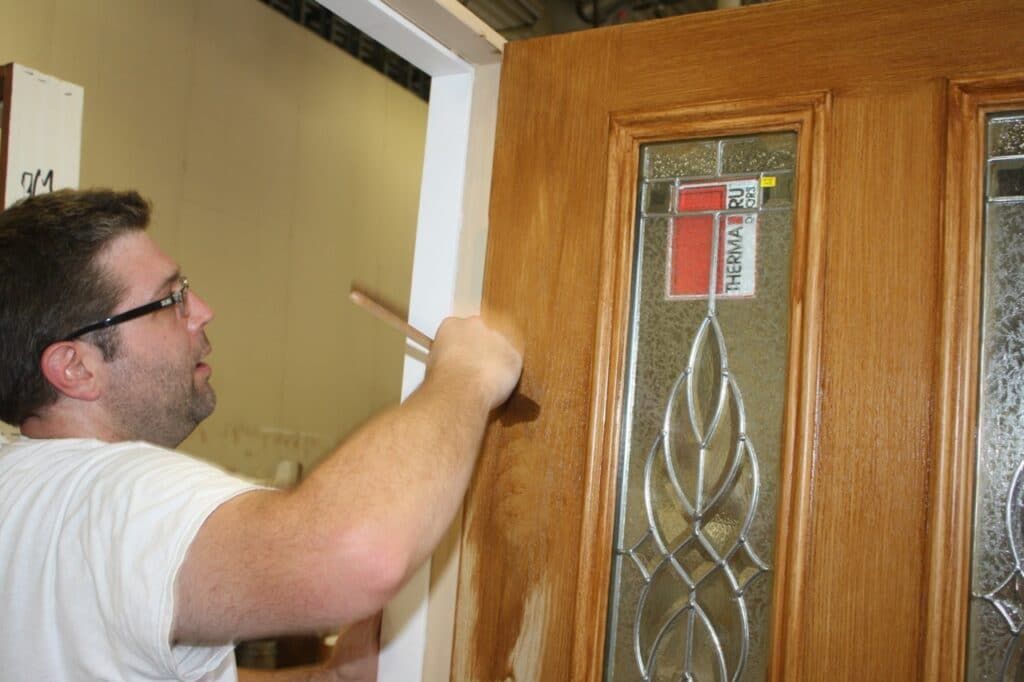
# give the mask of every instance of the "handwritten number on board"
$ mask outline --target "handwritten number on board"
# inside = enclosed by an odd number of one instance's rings
[[[22,173],[21,180],[21,184],[27,196],[34,196],[38,193],[47,191],[52,192],[54,187],[54,172],[51,168],[44,176],[41,169],[34,172],[28,171]]]

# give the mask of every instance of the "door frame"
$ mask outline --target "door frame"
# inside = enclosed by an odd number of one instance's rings
[[[431,76],[431,85],[409,304],[409,322],[432,335],[447,315],[476,313],[480,308],[488,223],[488,209],[501,60],[505,40],[456,0],[320,0],[322,5]],[[423,680],[449,680],[450,672],[461,527],[460,513],[436,552],[384,609],[377,680],[381,682],[419,682]],[[406,354],[401,393],[403,401],[421,382],[425,371],[422,358]]]

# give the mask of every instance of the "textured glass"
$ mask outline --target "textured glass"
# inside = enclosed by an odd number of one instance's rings
[[[989,162],[989,174],[987,195],[991,198],[1024,197],[1024,157],[1002,159]]]
[[[643,172],[645,178],[666,178],[711,176],[717,173],[717,147],[713,141],[688,141],[685,142],[662,144],[650,148],[649,152],[644,155]]]
[[[988,147],[990,156],[1016,155],[1024,155],[1024,116],[1010,116],[1006,117],[994,117],[989,124]]]
[[[1024,679],[1024,569],[1024,381],[1024,200],[989,201],[985,209],[985,249],[977,463],[967,678],[975,682]],[[991,134],[1002,134],[1005,128],[990,126],[989,151],[1005,156],[1006,144],[992,141]]]
[[[792,133],[777,133],[748,138],[738,138],[724,142],[722,171],[727,174],[738,173],[755,173],[776,170],[795,168],[795,149],[791,143]]]
[[[763,680],[767,671],[771,606],[771,568],[775,530],[788,338],[793,182],[796,133],[746,138],[646,145],[642,156],[629,349],[605,674],[606,680]],[[730,225],[756,230],[753,291],[731,296],[726,282],[712,285],[731,261]],[[750,168],[748,176],[714,179],[728,149],[765,150],[764,138],[771,138],[772,168]],[[702,266],[702,295],[673,296],[671,269],[676,262]],[[651,211],[649,188],[673,182],[671,212]],[[704,239],[677,240],[682,223],[706,234]],[[713,152],[699,173],[691,161],[706,150]]]
[[[645,213],[656,214],[667,213],[671,210],[673,195],[674,183],[670,182],[654,182],[647,183],[643,190],[644,194],[644,204],[643,209]]]

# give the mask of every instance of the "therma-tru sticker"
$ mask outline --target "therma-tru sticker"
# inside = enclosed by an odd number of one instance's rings
[[[716,298],[745,298],[754,296],[756,283],[756,248],[760,192],[758,179],[745,179],[724,182],[706,183],[684,183],[679,186],[677,208],[680,216],[672,220],[667,295],[670,299],[704,298],[708,296],[714,262]],[[717,249],[712,238],[717,234]]]

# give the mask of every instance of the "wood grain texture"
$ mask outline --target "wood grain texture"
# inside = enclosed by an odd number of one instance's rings
[[[606,89],[607,60],[583,41],[575,54],[572,37],[558,49],[563,64],[574,65],[571,85],[546,83],[547,60],[543,54],[526,70],[502,73],[503,87],[530,93],[547,106],[519,108],[501,98],[496,148],[506,151],[494,164],[493,185],[505,188],[492,197],[491,216],[514,228],[490,239],[485,290],[485,310],[515,311],[528,348],[549,348],[546,352],[528,353],[529,370],[524,373],[521,389],[542,405],[539,418],[531,423],[489,432],[478,472],[467,499],[452,679],[568,679],[581,514],[578,484],[584,478],[586,462],[578,453],[585,451],[589,429],[594,321],[597,311],[596,280],[588,290],[579,273],[597,272],[604,189],[605,149],[587,134],[608,129],[606,114],[592,102]],[[572,193],[552,192],[545,179],[582,178]],[[507,134],[513,121],[531,145],[509,139]],[[597,226],[596,230],[570,229],[574,226]],[[566,626],[551,630],[552,621]]]
[[[907,596],[922,594],[931,425],[933,361],[935,357],[939,207],[936,178],[942,178],[943,88],[934,81],[912,91],[840,98],[833,109],[826,222],[833,227],[826,238],[827,290],[823,331],[820,423],[809,524],[813,533],[806,584],[805,640],[818,655],[801,657],[796,672],[801,679],[836,679],[836,671],[847,671],[848,679],[917,679],[920,654],[912,644],[921,639],[920,601]],[[877,653],[892,645],[894,631],[907,643],[881,658]]]
[[[776,547],[776,565],[782,567],[775,572],[772,657],[768,679],[784,679],[784,671],[797,667],[796,652],[801,650],[804,607],[805,560],[811,540],[809,517],[813,491],[812,487],[820,391],[822,320],[821,308],[824,296],[824,257],[828,146],[832,99],[830,95],[814,103],[800,128],[797,172],[799,185],[795,220],[790,309],[790,350],[781,464],[781,486]]]
[[[785,452],[780,509],[780,554],[776,562],[772,679],[922,679],[942,658],[929,652],[964,644],[957,628],[934,628],[949,606],[930,597],[938,555],[951,549],[954,534],[935,535],[936,514],[963,514],[966,492],[936,474],[941,403],[948,388],[941,342],[950,329],[942,311],[949,287],[944,242],[948,82],[1012,72],[1024,61],[1024,9],[1010,0],[859,2],[783,2],[509,44],[503,66],[484,305],[511,315],[526,332],[523,390],[542,405],[537,422],[490,430],[466,507],[452,680],[571,680],[600,678],[603,629],[601,575],[607,576],[624,335],[623,293],[635,179],[635,144],[647,136],[727,133],[751,102],[775,102],[780,110],[808,110],[807,97],[818,97],[801,132],[801,221],[809,227],[805,244],[796,244]],[[964,567],[956,565],[942,579],[962,582]],[[768,117],[762,126],[794,125]]]

